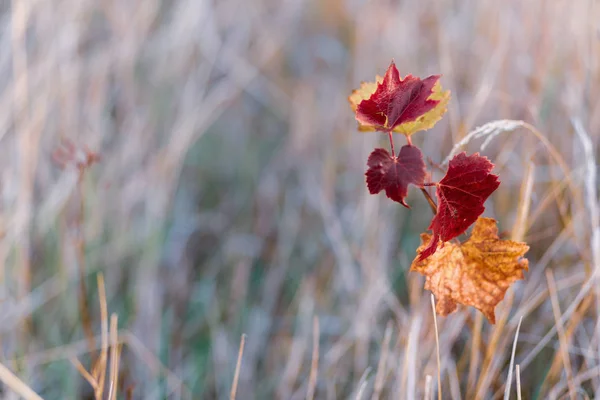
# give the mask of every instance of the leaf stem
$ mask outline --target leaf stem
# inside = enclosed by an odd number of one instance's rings
[[[412,140],[410,135],[406,135],[407,143],[410,146],[412,146]]]
[[[421,191],[428,202],[433,213],[435,216],[437,213],[437,206],[434,200],[433,199],[424,187],[423,188],[422,186]]]
[[[395,159],[395,152],[393,139],[392,134],[392,130],[388,130],[388,135],[390,143],[391,149],[391,154]]]

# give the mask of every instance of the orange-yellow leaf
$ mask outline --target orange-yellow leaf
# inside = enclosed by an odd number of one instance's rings
[[[417,256],[411,266],[411,271],[418,271],[426,277],[425,288],[433,292],[437,299],[436,312],[444,316],[455,311],[458,304],[470,305],[481,311],[491,323],[495,323],[494,307],[504,298],[505,293],[513,282],[524,278],[523,271],[528,269],[528,260],[521,257],[530,249],[525,243],[499,239],[495,219],[479,217],[475,224],[470,238],[462,244],[446,243],[440,244],[436,252],[425,260],[419,261]],[[421,234],[422,244],[416,252],[419,253],[425,249],[431,238],[430,234]]]
[[[443,91],[439,80],[433,87],[428,100],[438,101],[437,105],[432,109],[420,116],[415,120],[402,123],[396,126],[393,131],[397,133],[401,133],[407,136],[422,130],[426,130],[431,128],[440,120],[447,110],[447,106],[450,99],[450,91]],[[377,91],[377,86],[383,82],[383,77],[377,76],[375,82],[362,82],[360,87],[354,90],[348,98],[352,111],[356,112],[358,106],[363,100],[367,100]],[[358,127],[359,131],[376,131],[375,127],[371,125],[366,125],[359,122]]]

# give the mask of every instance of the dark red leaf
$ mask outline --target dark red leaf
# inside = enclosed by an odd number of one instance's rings
[[[496,190],[500,183],[497,176],[490,173],[494,166],[487,158],[476,154],[468,156],[464,152],[457,155],[450,161],[448,170],[445,176],[437,185],[436,193],[438,201],[437,213],[433,219],[428,229],[433,230],[433,235],[427,247],[420,254],[418,260],[421,261],[435,253],[439,240],[446,242],[463,233],[485,210],[484,203],[489,196]]]
[[[387,150],[380,148],[375,149],[370,155],[367,164],[369,168],[365,174],[368,188],[371,194],[376,194],[385,189],[387,197],[409,208],[404,200],[407,194],[408,185],[411,184],[422,187],[424,182],[426,171],[421,151],[417,147],[410,145],[404,145],[400,151],[398,157],[392,157]]]
[[[402,81],[393,60],[382,82],[378,83],[376,91],[366,100],[361,101],[358,105],[356,111],[356,118],[360,124],[374,126],[376,130],[388,131],[405,122],[413,121],[432,109],[438,104],[440,100],[428,100],[434,86],[440,75],[433,75],[423,80],[408,74]]]

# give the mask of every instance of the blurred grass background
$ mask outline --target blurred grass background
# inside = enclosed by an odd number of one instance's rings
[[[530,273],[512,288],[497,309],[498,324],[492,327],[470,308],[438,320],[443,398],[501,399],[507,380],[512,342],[520,316],[524,316],[514,362],[520,365],[523,398],[594,398],[600,387],[599,285],[593,273],[600,263],[596,167],[600,121],[600,6],[593,0],[476,1],[242,0],[4,0],[0,2],[0,176],[1,191],[0,294],[0,360],[45,399],[93,398],[91,389],[68,359],[76,356],[88,367],[91,361],[80,315],[78,237],[83,234],[88,304],[94,332],[101,332],[96,274],[104,273],[109,312],[117,314],[124,344],[120,368],[119,398],[228,398],[242,332],[247,334],[238,388],[238,399],[304,399],[308,389],[313,343],[313,317],[319,318],[319,359],[315,398],[377,398],[376,375],[380,374],[382,398],[418,399],[437,392],[437,362],[429,292],[423,291],[423,277],[407,271],[432,213],[416,189],[410,193],[410,211],[366,191],[363,175],[369,151],[387,138],[375,133],[359,134],[346,98],[354,87],[383,73],[393,57],[402,75],[443,74],[442,85],[453,92],[448,114],[434,129],[413,137],[435,164],[442,161],[455,143],[480,124],[499,119],[522,119],[538,129],[538,137],[523,128],[501,133],[482,153],[495,161],[502,184],[489,200],[485,215],[495,217],[506,236],[520,236],[529,243]],[[78,185],[75,171],[59,169],[52,161],[51,153],[65,138],[100,153],[102,158]],[[464,147],[469,152],[480,151],[481,139]],[[8,387],[0,387],[2,397],[13,398]],[[77,209],[82,200],[84,211],[80,222]]]

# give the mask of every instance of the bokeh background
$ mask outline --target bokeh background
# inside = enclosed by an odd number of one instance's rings
[[[592,0],[489,0],[323,1],[301,0],[0,0],[0,227],[0,361],[45,399],[93,398],[92,391],[71,360],[75,357],[88,369],[95,358],[85,327],[100,336],[101,326],[97,274],[104,275],[108,312],[117,314],[122,349],[118,398],[151,399],[167,398],[228,399],[242,334],[247,334],[238,383],[238,399],[305,399],[312,359],[319,354],[314,398],[421,398],[438,393],[435,335],[429,292],[423,290],[423,277],[407,271],[432,213],[418,191],[411,190],[409,211],[382,196],[369,196],[364,183],[365,160],[373,147],[386,142],[382,134],[358,132],[347,98],[353,88],[384,73],[392,58],[403,75],[443,74],[441,84],[453,94],[447,115],[432,130],[413,136],[433,164],[442,162],[453,146],[476,127],[498,119],[524,120],[535,130],[499,122],[489,130],[496,137],[481,151],[482,139],[474,139],[463,147],[469,152],[480,151],[494,161],[502,184],[487,203],[486,215],[498,219],[502,234],[529,242],[530,270],[496,309],[498,323],[493,327],[471,308],[438,320],[443,399],[500,399],[510,381],[515,399],[515,373],[509,381],[509,360],[517,324],[523,318],[515,353],[523,398],[594,398],[600,384],[599,286],[593,274],[600,262],[596,165],[600,119],[600,5]],[[76,169],[58,167],[51,154],[66,139],[100,154],[102,159],[87,170],[79,182]],[[2,396],[13,399],[9,386],[0,386]],[[318,353],[314,347],[315,320],[318,324]],[[442,174],[432,165],[434,179]]]

